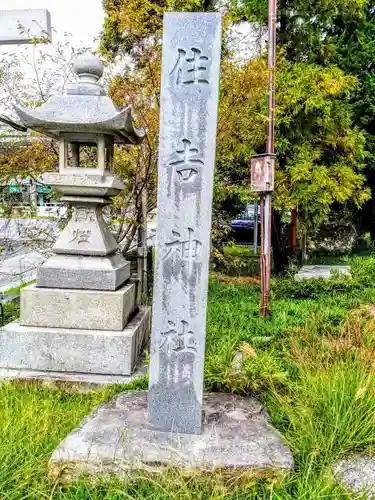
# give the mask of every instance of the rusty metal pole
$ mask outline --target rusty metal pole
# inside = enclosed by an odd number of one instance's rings
[[[261,314],[263,318],[271,315],[269,300],[271,268],[271,235],[272,213],[272,192],[266,192],[261,195],[261,209],[260,213],[261,217]],[[275,152],[275,77],[276,55],[276,5],[277,0],[268,0],[268,68],[269,72],[268,87],[268,122],[267,149],[266,153],[271,157]]]

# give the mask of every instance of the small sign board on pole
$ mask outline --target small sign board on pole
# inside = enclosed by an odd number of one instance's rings
[[[254,156],[251,160],[251,187],[252,191],[257,192],[270,192],[274,190],[274,178],[275,158],[275,154],[263,154]]]

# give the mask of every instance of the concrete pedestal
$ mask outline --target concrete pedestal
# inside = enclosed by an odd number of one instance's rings
[[[21,290],[21,304],[20,325],[25,326],[60,328],[103,330],[108,331],[113,330],[122,331],[135,309],[136,303],[136,284],[127,284],[116,291],[85,290],[42,288],[32,285]]]
[[[335,273],[339,273],[350,277],[350,266],[342,265],[304,265],[294,277],[295,281],[305,280],[303,279],[319,278],[330,279]]]
[[[81,425],[62,442],[52,455],[49,466],[51,475],[66,481],[77,478],[81,473],[98,476],[106,476],[115,475],[121,478],[135,471],[162,472],[167,468],[176,467],[183,469],[185,473],[200,471],[212,472],[218,470],[229,475],[237,475],[246,482],[252,477],[278,477],[293,469],[293,459],[290,451],[284,443],[280,434],[269,424],[267,415],[260,403],[253,399],[220,393],[203,395],[203,431],[201,435],[183,434],[159,431],[149,425],[147,417],[147,392],[132,392],[119,395],[112,401],[102,405],[83,421]]]
[[[52,372],[71,372],[110,375],[131,375],[149,331],[150,317],[149,308],[141,308],[139,312],[126,326],[122,331],[112,331],[56,328],[22,326],[17,322],[10,323],[0,330],[0,368],[9,369],[30,370]]]
[[[130,264],[120,253],[116,253],[105,257],[72,255],[54,255],[43,264],[38,270],[38,287],[73,289],[115,290],[130,278]]]

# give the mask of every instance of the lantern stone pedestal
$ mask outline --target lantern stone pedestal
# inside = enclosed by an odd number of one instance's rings
[[[143,132],[133,128],[130,110],[119,111],[98,82],[103,70],[99,59],[91,54],[85,54],[78,58],[74,68],[79,80],[69,87],[67,95],[52,97],[47,103],[33,111],[16,108],[23,126],[58,138],[60,146],[60,171],[43,175],[44,183],[54,187],[63,195],[62,199],[72,207],[72,216],[53,247],[54,255],[39,269],[36,284],[21,290],[21,311],[19,321],[9,324],[0,330],[0,370],[72,374],[72,381],[79,374],[126,377],[131,375],[150,330],[150,311],[138,303],[137,282],[130,279],[130,265],[121,254],[117,243],[103,217],[102,208],[111,202],[111,198],[125,189],[123,183],[113,172],[114,143],[134,144],[142,140]]]

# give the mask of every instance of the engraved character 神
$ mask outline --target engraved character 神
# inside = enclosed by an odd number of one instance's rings
[[[176,84],[209,84],[208,76],[207,75],[209,58],[203,54],[202,50],[193,46],[191,49],[187,50],[183,48],[178,48],[178,53],[177,60],[170,74],[176,73]]]
[[[193,238],[194,234],[194,230],[192,228],[188,228],[188,239],[183,239],[180,232],[172,230],[172,239],[165,244],[167,251],[164,256],[164,259],[168,258],[173,251],[179,254],[183,260],[187,260],[190,264],[194,261],[198,260],[200,256],[200,252],[202,244],[197,238]]]
[[[200,165],[204,165],[204,163],[199,152],[198,148],[192,146],[192,142],[188,139],[185,138],[181,140],[182,147],[177,147],[175,152],[170,159],[169,164],[170,166],[174,166],[181,182],[188,181],[192,178],[198,174],[198,168]]]

